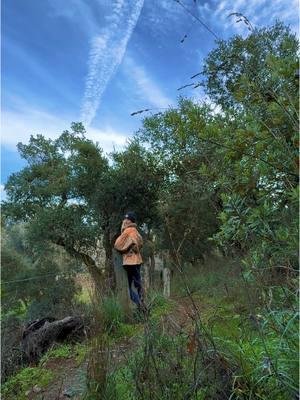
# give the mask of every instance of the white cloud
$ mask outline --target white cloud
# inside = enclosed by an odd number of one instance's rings
[[[65,129],[67,128],[65,121],[43,111],[28,108],[16,111],[10,111],[2,110],[1,143],[7,147],[14,148],[18,142],[27,143],[31,134],[44,134],[48,137],[55,138]]]
[[[111,126],[108,125],[102,130],[96,128],[90,127],[88,129],[87,137],[95,142],[98,142],[100,146],[106,153],[113,151],[114,148],[121,149],[126,143],[128,136],[123,135],[114,130]]]
[[[70,128],[70,122],[76,120],[76,118],[58,117],[42,110],[39,110],[28,107],[21,107],[23,108],[12,111],[2,110],[1,139],[2,145],[14,150],[18,142],[27,143],[31,135],[41,134],[48,138],[55,139],[65,130]],[[114,130],[111,126],[107,125],[100,129],[93,127],[88,127],[86,137],[98,143],[106,153],[110,152],[115,148],[119,149],[126,144],[127,135]]]
[[[150,76],[146,69],[142,66],[137,63],[133,58],[127,56],[124,60],[124,68],[125,72],[128,77],[129,81],[129,86],[133,88],[135,96],[138,96],[142,106],[153,106],[159,108],[166,108],[173,103],[172,99],[166,96],[160,88]]]
[[[88,63],[88,73],[85,84],[85,91],[81,111],[81,118],[84,122],[86,126],[89,126],[95,116],[103,94],[109,82],[122,60],[126,50],[128,42],[132,34],[140,15],[143,6],[144,0],[139,0],[132,2],[121,0],[117,0],[114,5],[112,13],[106,18],[107,24],[100,35],[98,35],[92,39]]]

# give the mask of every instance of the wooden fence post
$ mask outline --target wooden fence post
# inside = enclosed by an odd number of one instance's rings
[[[170,269],[165,267],[163,270],[163,295],[167,298],[171,297],[170,296]]]
[[[143,264],[142,269],[143,275],[142,273],[143,279],[143,284],[142,284],[144,292],[144,297],[147,298],[147,294],[149,290],[150,286],[150,271],[151,267],[150,265],[151,261],[149,257],[146,262]]]

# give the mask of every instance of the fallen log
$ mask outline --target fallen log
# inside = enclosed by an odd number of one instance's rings
[[[68,316],[61,320],[53,320],[53,318],[44,318],[40,320],[34,321],[32,323],[28,324],[23,333],[21,348],[23,353],[29,362],[35,362],[50,348],[53,343],[67,340],[78,340],[84,336],[84,327],[82,319],[79,317]]]

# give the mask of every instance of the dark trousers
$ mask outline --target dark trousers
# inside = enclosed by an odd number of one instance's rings
[[[141,281],[141,272],[140,274],[141,265],[123,265],[123,268],[126,270],[128,279],[129,291],[131,300],[139,306],[142,300],[142,295],[143,293]],[[133,282],[135,288],[136,288],[137,292],[133,290],[132,285]]]

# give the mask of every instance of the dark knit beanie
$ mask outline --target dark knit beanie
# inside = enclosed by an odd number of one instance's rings
[[[124,219],[128,219],[132,222],[135,223],[136,221],[136,214],[134,212],[130,211],[129,211],[125,214]]]

